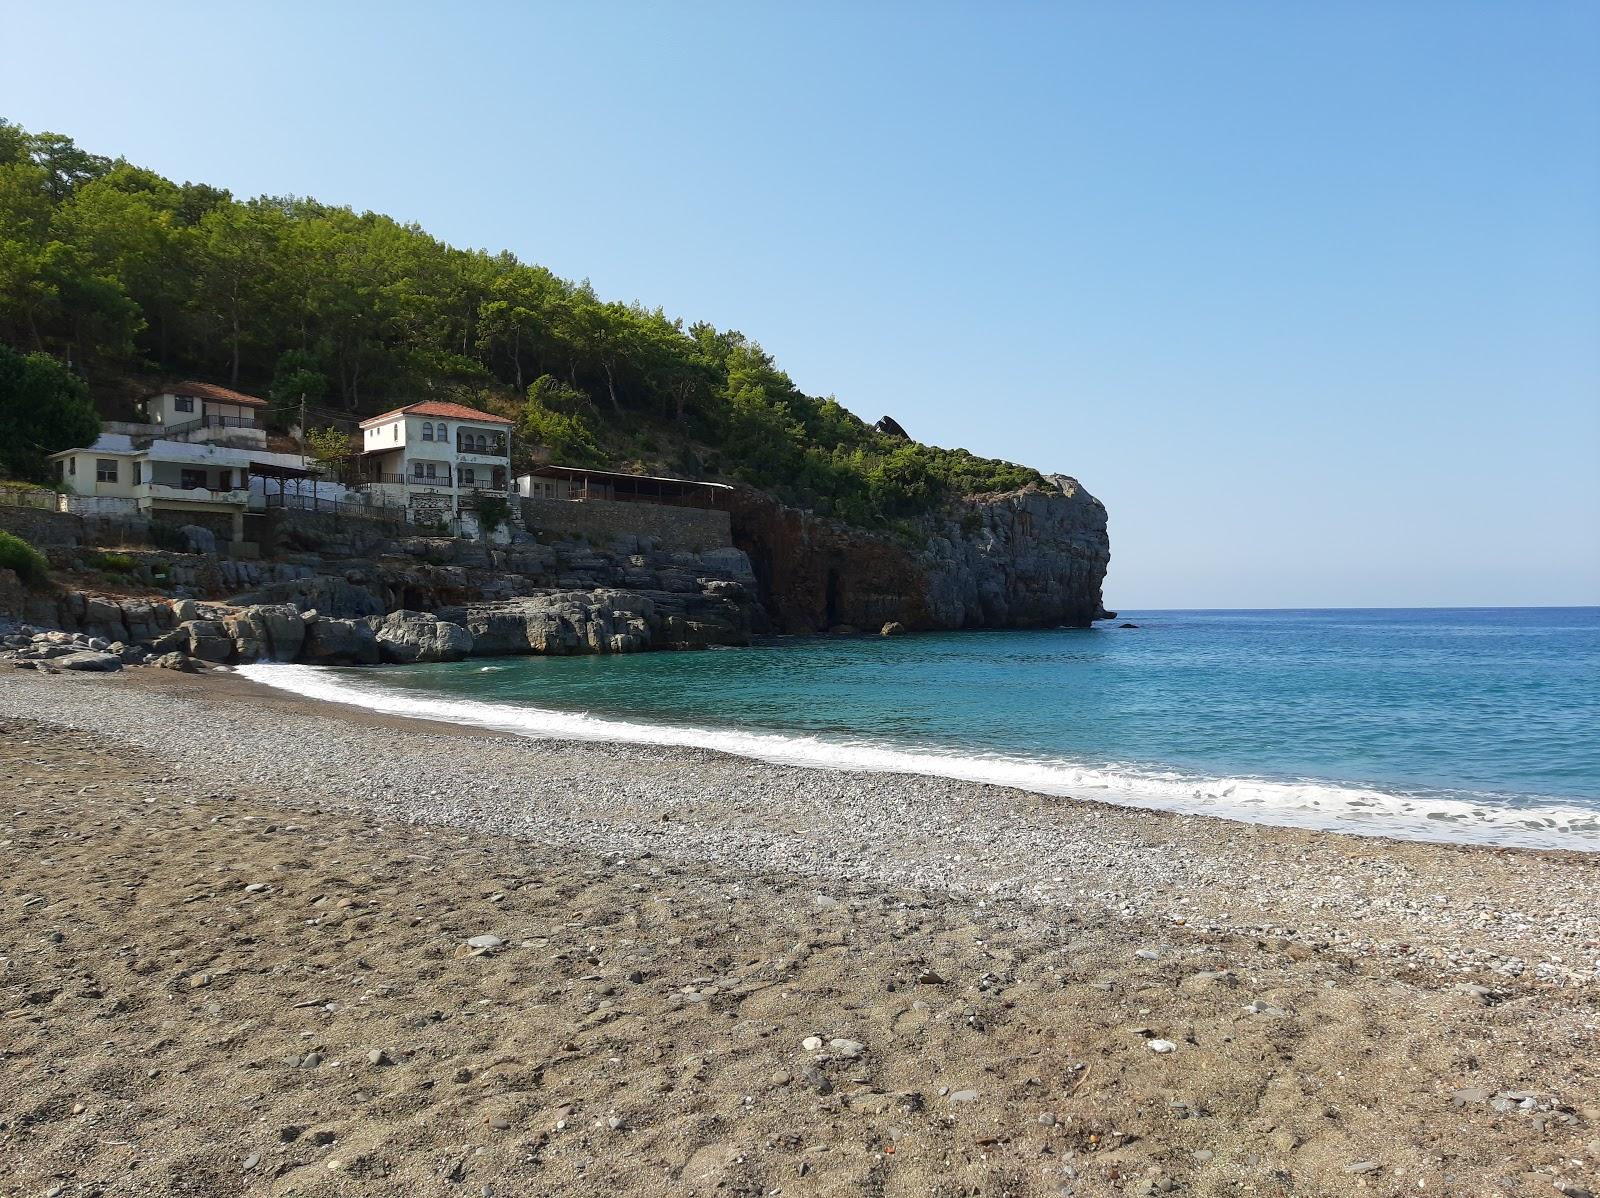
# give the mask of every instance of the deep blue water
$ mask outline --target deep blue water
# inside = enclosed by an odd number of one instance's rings
[[[610,657],[508,659],[366,671],[266,667],[281,685],[340,692],[329,697],[540,733],[693,744],[808,764],[889,768],[1011,783],[1039,790],[1258,820],[1440,838],[1600,849],[1600,609],[1518,609],[1124,612],[1140,628],[943,634],[839,640],[793,639],[748,649]]]

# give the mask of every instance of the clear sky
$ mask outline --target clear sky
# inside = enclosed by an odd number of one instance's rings
[[[889,412],[917,437],[1076,475],[1111,510],[1113,607],[1600,603],[1600,4],[1551,2],[948,4],[101,4],[0,0],[0,115],[164,172],[252,193],[299,193],[413,220],[452,243],[510,250],[600,290],[741,330],[761,341],[808,392],[831,393],[868,420]]]

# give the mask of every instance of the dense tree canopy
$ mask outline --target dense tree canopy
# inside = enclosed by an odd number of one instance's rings
[[[45,482],[52,477],[48,455],[65,449],[91,444],[99,434],[100,420],[84,382],[46,354],[20,354],[0,344],[0,479]]]
[[[0,341],[69,362],[96,384],[149,370],[208,378],[268,394],[283,413],[301,401],[360,415],[428,395],[502,408],[559,457],[590,464],[629,463],[748,480],[795,502],[869,526],[924,511],[954,493],[1013,488],[1038,478],[1032,470],[879,434],[833,400],[805,396],[761,347],[741,334],[670,318],[660,309],[610,301],[511,254],[453,249],[413,225],[291,196],[240,200],[207,184],[177,184],[126,162],[88,154],[60,134],[33,134],[0,120]]]

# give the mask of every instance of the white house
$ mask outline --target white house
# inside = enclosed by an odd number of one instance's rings
[[[247,448],[265,448],[267,432],[259,419],[267,405],[265,400],[212,384],[183,382],[140,400],[140,407],[145,417],[144,428],[166,440],[234,445]]]
[[[297,495],[309,484],[319,502],[335,502],[349,497],[338,484],[315,479],[303,455],[268,452],[266,430],[258,418],[267,405],[265,400],[209,384],[183,381],[140,400],[145,422],[106,422],[93,445],[50,455],[67,493],[60,499],[64,510],[87,512],[164,513],[184,518],[203,513],[228,515],[234,543],[244,542],[244,514],[267,507],[270,493],[263,474],[276,480],[281,502],[284,478],[296,479]]]
[[[68,504],[71,511],[71,496],[96,500],[100,509],[143,513],[168,512],[176,514],[219,513],[230,516],[234,542],[244,541],[244,517],[249,505],[252,452],[226,446],[136,437],[125,433],[102,433],[93,445],[52,454],[59,478],[70,491]]]
[[[481,495],[510,498],[511,420],[449,401],[422,401],[361,421],[361,488],[378,501],[407,508],[411,518],[425,522],[454,518]]]

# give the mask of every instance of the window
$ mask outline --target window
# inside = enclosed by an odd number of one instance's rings
[[[194,413],[194,399],[191,397],[181,397],[175,397],[175,411],[183,413]]]
[[[425,473],[427,478],[431,480],[436,477],[436,467],[434,463],[425,463]]]
[[[205,470],[182,469],[180,473],[180,486],[184,489],[205,489],[207,485]]]
[[[475,475],[475,470],[469,466],[464,466],[460,471],[462,485],[472,485],[476,482]]]
[[[393,426],[393,440],[397,442],[399,441],[400,426],[398,422]]]
[[[98,482],[116,483],[118,479],[118,461],[114,459],[98,459],[96,465],[96,477]]]
[[[441,442],[446,442],[448,439],[448,429],[446,424],[442,422],[437,425],[437,435],[436,439]]]
[[[421,439],[425,441],[431,441],[434,439],[433,434],[433,426],[431,422],[424,422],[421,427]]]
[[[489,447],[487,434],[479,434],[476,439],[477,444],[477,448],[480,453],[486,453]]]
[[[413,476],[416,478],[422,478],[424,474],[424,468],[422,462],[413,462]]]
[[[225,469],[218,472],[218,489],[224,491],[231,490],[231,472]]]
[[[76,471],[76,461],[75,457],[67,458],[67,473],[70,475],[75,475]]]
[[[135,460],[132,464],[132,484],[137,485],[142,484],[142,462]]]

